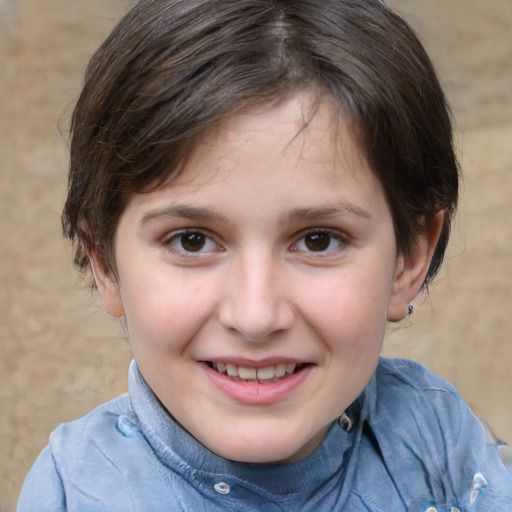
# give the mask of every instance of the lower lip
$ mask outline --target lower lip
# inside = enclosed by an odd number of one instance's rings
[[[213,369],[204,362],[202,367],[211,382],[224,394],[230,398],[240,403],[248,405],[266,405],[280,402],[288,396],[303,383],[313,369],[313,365],[308,365],[296,372],[276,382],[270,383],[254,383],[250,382],[236,381],[224,374],[222,374]]]

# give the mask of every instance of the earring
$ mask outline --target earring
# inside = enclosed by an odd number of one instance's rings
[[[412,315],[414,311],[414,307],[412,303],[409,302],[407,305],[407,316],[408,316]]]

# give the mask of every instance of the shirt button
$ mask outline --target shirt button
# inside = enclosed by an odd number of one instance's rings
[[[483,474],[478,472],[474,475],[471,488],[470,499],[470,503],[473,504],[475,503],[482,490],[487,487],[488,483],[486,479]]]
[[[438,512],[438,509],[435,507],[432,506],[427,509],[426,510],[425,512]]]
[[[221,481],[214,484],[214,490],[218,493],[224,495],[228,495],[231,491],[231,485],[223,481]]]
[[[339,423],[341,427],[344,431],[349,432],[351,431],[353,426],[352,422],[350,418],[346,413],[347,412],[343,412],[343,413],[339,419]]]
[[[133,436],[135,431],[135,425],[129,417],[125,415],[120,415],[116,423],[116,427],[119,433],[124,437],[129,438]]]

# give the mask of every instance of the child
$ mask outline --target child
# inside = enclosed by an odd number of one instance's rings
[[[387,321],[396,322],[412,313],[411,300],[432,280],[442,261],[457,200],[458,169],[453,150],[450,118],[441,88],[426,53],[406,23],[377,0],[144,0],[129,12],[94,56],[73,117],[69,192],[63,215],[64,232],[76,244],[75,260],[81,271],[90,268],[106,311],[125,320],[135,358],[129,372],[129,393],[99,407],[85,417],[59,427],[29,473],[19,501],[18,511],[318,511],[510,511],[512,507],[512,473],[501,463],[496,446],[486,445],[484,429],[450,384],[412,362],[379,358]]]

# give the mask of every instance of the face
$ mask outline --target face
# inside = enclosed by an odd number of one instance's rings
[[[202,142],[179,179],[166,188],[132,197],[119,223],[115,240],[116,278],[103,270],[93,256],[93,269],[106,308],[112,315],[125,316],[135,358],[145,379],[164,406],[187,431],[209,449],[225,458],[250,462],[293,462],[306,456],[319,445],[328,427],[364,389],[377,365],[387,319],[397,319],[405,315],[407,302],[416,295],[427,256],[406,261],[397,255],[392,218],[381,186],[357,148],[346,124],[332,121],[333,106],[325,99],[307,127],[301,130],[310,103],[306,94],[298,94],[279,103],[233,117]]]

